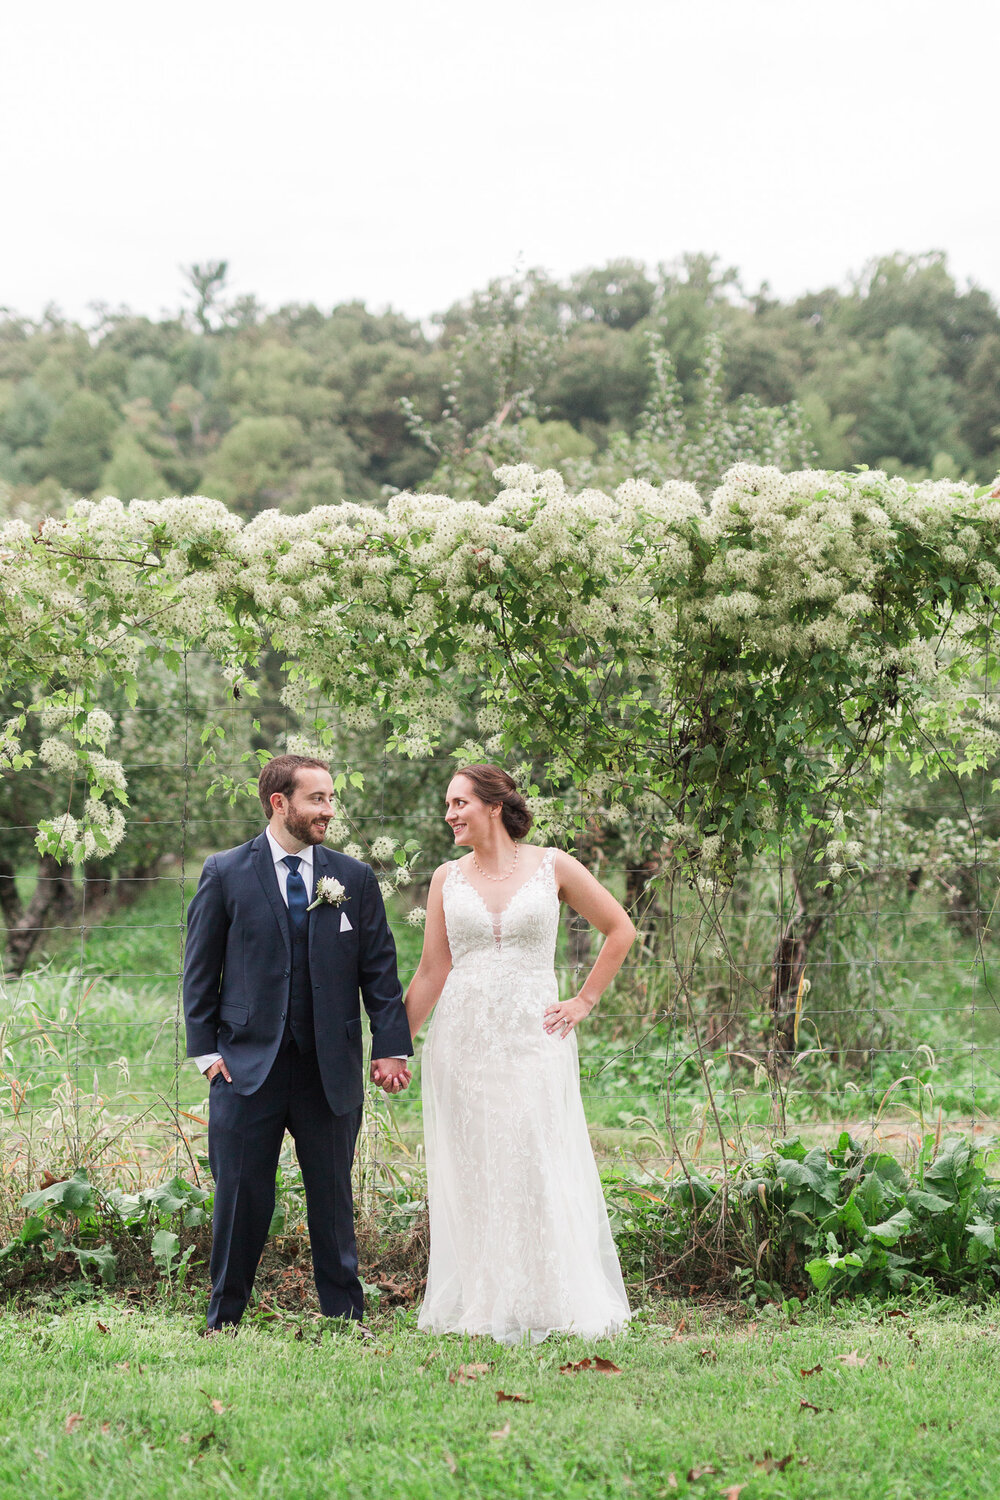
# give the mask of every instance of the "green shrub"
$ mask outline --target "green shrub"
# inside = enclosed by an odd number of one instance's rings
[[[620,1183],[614,1193],[617,1239],[627,1273],[649,1282],[672,1281],[696,1287],[727,1287],[757,1298],[857,1294],[880,1298],[926,1287],[981,1298],[1000,1288],[1000,1187],[987,1180],[985,1150],[963,1136],[948,1136],[936,1151],[934,1136],[926,1137],[911,1171],[887,1152],[867,1149],[844,1131],[833,1149],[806,1148],[797,1137],[775,1145],[771,1153],[714,1176],[691,1170],[671,1182]]]
[[[0,1272],[5,1286],[9,1288],[44,1273],[46,1263],[76,1263],[83,1275],[94,1271],[106,1285],[114,1285],[123,1274],[133,1274],[153,1264],[161,1277],[174,1284],[182,1283],[195,1247],[194,1242],[181,1249],[181,1230],[195,1231],[208,1223],[211,1193],[177,1178],[130,1195],[118,1189],[101,1190],[89,1182],[85,1169],[78,1169],[70,1178],[52,1183],[21,1198],[21,1208],[27,1215],[18,1235],[0,1249]]]

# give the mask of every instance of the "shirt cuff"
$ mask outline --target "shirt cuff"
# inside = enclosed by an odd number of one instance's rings
[[[221,1060],[221,1054],[216,1052],[193,1057],[193,1060],[198,1068],[203,1074],[216,1062]]]

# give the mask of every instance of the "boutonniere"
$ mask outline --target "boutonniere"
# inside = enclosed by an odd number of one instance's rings
[[[321,904],[328,904],[335,907],[339,907],[350,898],[341,882],[334,877],[321,877],[317,882],[315,900],[306,908],[310,911]]]

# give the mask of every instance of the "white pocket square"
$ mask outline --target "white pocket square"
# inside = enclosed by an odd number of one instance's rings
[[[346,913],[342,912],[341,917],[340,931],[343,933],[353,930],[352,925],[350,922]]]

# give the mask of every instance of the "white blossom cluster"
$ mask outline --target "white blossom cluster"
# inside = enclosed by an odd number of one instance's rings
[[[1,659],[5,685],[40,682],[41,759],[51,773],[102,789],[78,821],[52,820],[45,837],[82,850],[89,832],[112,838],[95,809],[126,794],[123,768],[107,755],[115,733],[106,690],[130,691],[147,647],[181,656],[195,644],[213,654],[234,686],[251,684],[259,651],[270,642],[292,663],[282,700],[297,713],[330,701],[348,726],[361,731],[388,717],[401,751],[420,757],[470,707],[488,755],[522,740],[573,771],[613,821],[646,790],[642,766],[688,766],[693,754],[724,753],[741,733],[736,707],[753,691],[775,700],[799,691],[817,661],[834,660],[862,697],[879,684],[878,710],[887,725],[904,693],[933,705],[937,731],[964,736],[972,762],[1000,752],[1000,726],[970,711],[968,690],[941,680],[942,647],[935,621],[949,623],[948,650],[961,653],[993,606],[988,592],[1000,586],[1000,503],[964,483],[910,483],[878,473],[832,474],[735,464],[706,504],[692,484],[628,479],[611,494],[592,488],[571,493],[558,473],[520,464],[497,470],[497,497],[487,505],[436,495],[397,494],[383,508],[345,503],[291,516],[268,510],[245,523],[219,502],[201,497],[148,501],[88,500],[34,532],[18,519],[0,526]],[[711,680],[718,738],[708,743],[698,684]],[[775,759],[772,777],[802,772],[793,737]],[[698,838],[700,877],[714,880],[721,854]],[[560,805],[542,804],[538,821],[551,835],[566,815]],[[568,680],[587,689],[559,700],[563,718],[545,714]],[[17,735],[3,731],[0,764],[11,762]],[[949,612],[948,598],[963,589],[963,611]],[[774,814],[761,806],[759,827]]]

